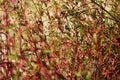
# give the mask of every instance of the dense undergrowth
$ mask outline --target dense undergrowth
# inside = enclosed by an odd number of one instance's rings
[[[119,80],[120,78],[120,0],[0,0],[0,80],[58,80]]]

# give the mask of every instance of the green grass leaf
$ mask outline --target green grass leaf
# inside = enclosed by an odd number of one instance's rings
[[[12,73],[11,80],[15,80],[15,76],[17,75],[13,74]]]
[[[14,24],[10,25],[6,28],[9,29],[7,30],[15,28],[17,26]]]
[[[16,55],[11,54],[7,56],[8,58],[12,60],[16,60],[18,58],[17,55]]]
[[[94,41],[97,42],[97,33],[94,33],[93,36]]]
[[[45,49],[47,50],[42,51],[47,54],[51,53],[51,50]]]
[[[77,26],[79,29],[80,33],[83,33],[83,28],[79,23]]]

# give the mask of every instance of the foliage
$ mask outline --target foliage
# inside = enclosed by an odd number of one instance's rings
[[[120,80],[120,21],[120,0],[0,0],[0,80],[25,80],[23,79],[32,80],[112,80],[110,79],[116,80]]]

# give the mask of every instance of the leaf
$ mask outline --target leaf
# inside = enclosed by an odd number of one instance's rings
[[[17,26],[14,24],[11,25],[7,27],[8,30],[11,29],[15,28]]]
[[[11,80],[15,80],[15,76],[17,75],[13,74],[12,75]]]
[[[69,37],[70,36],[70,32],[67,31],[63,33],[65,34]]]
[[[25,55],[28,59],[31,55],[30,53],[26,53]]]
[[[79,23],[77,26],[79,29],[80,33],[83,33],[83,28]]]
[[[86,72],[85,70],[81,72],[83,78],[86,78],[87,72],[87,70]]]
[[[86,76],[86,79],[90,79],[91,75],[90,71],[89,70]]]
[[[21,40],[22,36],[22,29],[20,28],[18,28],[17,33],[18,36]]]
[[[45,80],[45,78],[41,77],[41,79],[39,80]]]
[[[103,76],[106,76],[111,72],[107,71],[102,73]]]
[[[97,33],[94,33],[93,36],[94,41],[97,42]]]
[[[12,4],[15,4],[16,0],[11,0]]]
[[[57,57],[56,59],[56,63],[59,63],[59,59]]]
[[[31,63],[33,62],[28,62],[26,67],[28,68],[26,69],[31,69]]]
[[[38,35],[37,37],[36,35],[33,39],[35,40],[33,41],[38,41],[39,39]]]
[[[23,45],[22,48],[24,50],[26,50],[30,48],[26,45]]]
[[[51,53],[51,50],[44,50],[43,52],[47,54]]]
[[[38,72],[39,70],[38,66],[37,68],[36,66],[35,71]]]
[[[16,55],[10,54],[12,55],[8,55],[7,57],[12,60],[16,60],[18,58],[17,55]]]
[[[56,13],[55,14],[58,19],[60,16],[60,11],[58,6],[56,6]]]
[[[109,25],[108,24],[108,18],[106,18],[105,21],[105,26]]]
[[[75,71],[76,76],[79,77],[81,76],[79,72]]]
[[[51,52],[51,56],[52,58],[56,58],[56,56],[55,52]]]

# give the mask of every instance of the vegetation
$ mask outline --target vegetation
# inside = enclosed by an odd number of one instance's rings
[[[0,0],[0,80],[26,80],[24,79],[31,80],[120,80],[120,0]]]

